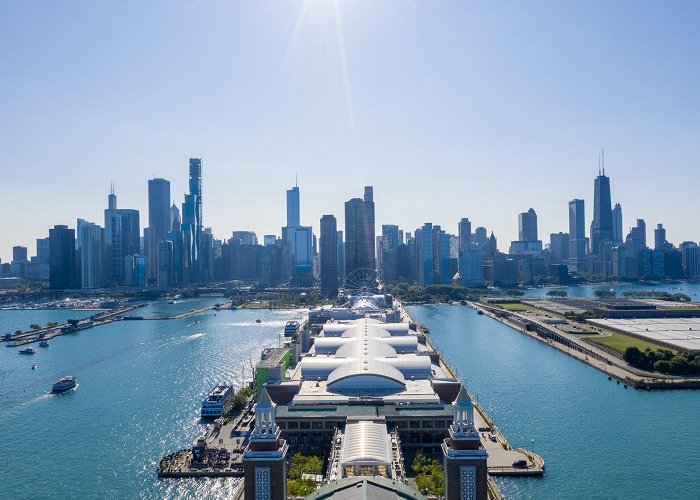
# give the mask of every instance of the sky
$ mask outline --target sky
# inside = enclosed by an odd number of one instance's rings
[[[650,235],[654,225],[663,222],[670,242],[700,239],[698,190],[700,175],[700,3],[688,1],[492,2],[387,0],[221,1],[115,2],[0,1],[0,208],[0,260],[10,262],[12,245],[25,245],[33,256],[36,238],[44,237],[55,223],[75,227],[77,217],[103,224],[109,186],[113,181],[120,208],[139,208],[142,228],[147,226],[147,180],[156,176],[171,180],[173,200],[180,206],[186,189],[189,157],[203,157],[204,222],[218,238],[229,238],[232,230],[255,230],[259,236],[278,233],[285,222],[285,192],[298,180],[301,192],[301,223],[318,229],[321,215],[331,213],[344,226],[344,201],[362,195],[364,185],[374,185],[377,224],[397,224],[408,232],[429,221],[455,234],[460,217],[496,233],[502,251],[517,237],[517,214],[533,207],[538,214],[539,236],[547,244],[551,232],[568,231],[568,200],[585,198],[589,225],[600,150],[604,147],[613,203],[621,202],[625,228],[644,217]]]

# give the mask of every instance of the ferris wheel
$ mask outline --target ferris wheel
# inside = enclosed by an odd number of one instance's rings
[[[370,296],[382,293],[381,292],[379,287],[378,276],[376,270],[368,268],[358,268],[346,276],[343,285],[343,289],[346,296],[351,296],[355,297],[360,296]]]

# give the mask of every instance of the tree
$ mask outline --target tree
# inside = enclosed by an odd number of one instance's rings
[[[565,290],[549,290],[546,295],[547,297],[551,297],[564,298],[568,296],[568,292]]]
[[[42,328],[40,324],[38,324],[34,323],[30,325],[30,329],[31,328],[34,330],[40,330]]]
[[[418,452],[412,461],[411,468],[416,475],[416,484],[421,493],[440,496],[444,495],[444,474],[438,461],[432,458],[426,457],[422,452]]]
[[[616,294],[615,290],[609,289],[598,289],[594,291],[595,296],[600,299],[610,298],[614,298]]]

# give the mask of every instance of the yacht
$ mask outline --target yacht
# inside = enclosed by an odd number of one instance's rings
[[[30,347],[29,347],[19,351],[20,354],[36,354],[37,352],[34,348]]]
[[[284,329],[284,336],[287,337],[293,337],[299,330],[301,326],[299,322],[297,321],[292,320],[287,322]]]
[[[216,386],[209,394],[206,399],[201,402],[201,417],[206,418],[217,418],[222,416],[227,406],[229,401],[234,394],[233,386],[220,384]]]
[[[52,389],[52,393],[59,394],[71,390],[77,386],[77,380],[75,376],[66,376],[61,379],[57,382],[53,384]]]
[[[47,340],[44,340],[40,342],[39,346],[42,347],[49,347],[49,344]]]

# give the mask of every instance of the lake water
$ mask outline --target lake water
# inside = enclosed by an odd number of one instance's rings
[[[497,482],[507,498],[547,499],[554,498],[577,499],[677,499],[698,498],[700,490],[700,466],[698,462],[698,446],[700,442],[700,391],[637,391],[609,381],[603,373],[560,352],[465,306],[412,306],[407,308],[416,321],[426,324],[431,330],[431,339],[448,360],[514,446],[533,448],[545,459],[546,472],[543,478],[497,478]]]
[[[35,347],[39,352],[35,356],[19,355],[17,349],[0,345],[0,440],[5,450],[0,471],[0,498],[183,498],[225,497],[235,489],[238,479],[158,480],[155,468],[162,455],[190,445],[205,430],[199,416],[200,402],[214,385],[220,382],[240,384],[244,376],[251,377],[251,364],[258,360],[263,347],[276,346],[286,321],[301,318],[302,311],[227,310],[212,312],[181,320],[147,321],[124,321],[52,339],[49,348]],[[0,333],[28,328],[30,323],[42,324],[90,315],[89,312],[41,310],[31,311],[0,311]],[[174,315],[221,301],[221,297],[184,300],[174,305],[158,302],[128,314],[147,316]],[[76,391],[58,396],[49,394],[52,384],[63,375],[77,375],[79,385]]]

